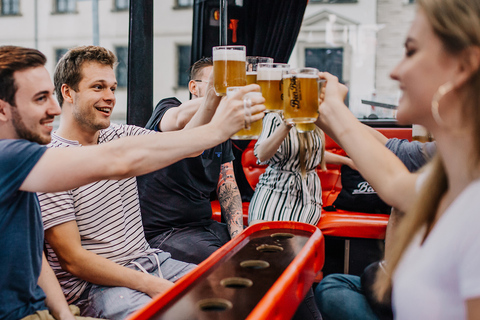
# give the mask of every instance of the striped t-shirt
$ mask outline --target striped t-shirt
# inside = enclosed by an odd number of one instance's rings
[[[134,259],[159,250],[150,248],[144,236],[137,190],[136,177],[120,180],[104,180],[92,183],[66,192],[52,193],[39,193],[38,197],[40,201],[44,226],[45,230],[63,223],[76,220],[81,239],[81,245],[85,249],[119,264],[124,265]],[[85,289],[88,283],[63,270],[51,246],[46,241],[47,258],[61,285],[64,293],[69,303],[76,301]],[[109,128],[100,131],[98,143],[103,143],[126,136],[149,134],[154,132],[136,126],[112,124]],[[53,133],[49,147],[77,147],[81,146],[78,142],[65,139]]]
[[[269,159],[261,164],[269,164],[265,172],[260,176],[249,206],[249,222],[255,220],[278,221],[297,221],[316,225],[320,219],[322,200],[322,192],[320,180],[315,169],[320,164],[322,157],[322,142],[320,136],[314,132],[305,133],[311,137],[312,143],[311,149],[306,149],[306,177],[302,177],[299,155],[300,148],[298,132],[294,126],[282,142],[274,155]],[[257,147],[272,135],[278,127],[284,125],[280,114],[272,112],[266,114],[263,120],[263,130],[255,146],[254,152],[257,157]]]

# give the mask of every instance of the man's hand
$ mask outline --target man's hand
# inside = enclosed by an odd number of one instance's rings
[[[235,133],[244,128],[246,119],[244,107],[244,102],[243,98],[246,93],[257,91],[258,93],[260,91],[260,87],[255,84],[251,84],[240,89],[231,96],[223,98],[211,122],[215,127],[219,129],[221,134],[223,134],[227,137],[231,137]],[[263,104],[266,100],[262,97],[251,97],[252,104],[250,109],[251,113],[250,121],[253,122],[262,119],[264,115],[265,107]]]
[[[143,274],[141,281],[142,285],[137,289],[142,292],[143,292],[153,298],[158,295],[164,292],[170,288],[174,285],[174,283],[164,279],[148,274]]]
[[[339,102],[343,103],[346,97],[348,92],[348,88],[344,85],[338,82],[338,78],[335,76],[327,72],[319,72],[319,78],[327,81],[323,86],[319,96],[320,105],[324,103]]]

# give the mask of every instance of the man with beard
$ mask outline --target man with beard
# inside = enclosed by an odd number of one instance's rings
[[[50,311],[51,315],[39,316],[45,318],[53,316],[57,319],[73,319],[73,315],[69,309],[58,283],[43,253],[44,238],[39,204],[35,192],[57,192],[71,189],[102,179],[122,179],[160,169],[185,157],[195,155],[224,141],[244,125],[244,112],[241,96],[247,92],[259,89],[254,87],[246,88],[233,99],[228,100],[217,109],[217,113],[209,124],[189,130],[168,134],[151,134],[135,137],[123,138],[110,143],[82,148],[47,148],[39,144],[50,143],[53,119],[61,111],[53,96],[54,87],[45,66],[46,57],[37,50],[11,46],[0,47],[0,244],[2,260],[0,267],[0,318],[10,320]],[[137,285],[152,288],[154,284],[146,274],[143,281],[138,281]],[[77,241],[75,235],[69,234],[63,241]],[[260,105],[252,109],[262,114],[264,107]],[[162,290],[172,284],[164,280],[164,286],[154,290]],[[192,136],[198,137],[193,142]]]

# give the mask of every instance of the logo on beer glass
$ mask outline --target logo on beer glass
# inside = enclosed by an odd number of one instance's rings
[[[303,124],[315,122],[318,116],[318,111],[319,83],[318,70],[314,68],[301,68],[299,69],[291,69],[283,73],[283,114],[286,123],[293,124]]]
[[[297,77],[293,76],[292,76],[290,81],[290,85],[288,89],[291,93],[292,91],[292,96],[290,100],[289,98],[290,106],[293,108],[299,109],[300,107],[300,101],[301,89],[297,83]]]

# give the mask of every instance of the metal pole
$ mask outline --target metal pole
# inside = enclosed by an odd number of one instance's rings
[[[35,0],[34,3],[34,41],[35,49],[38,49],[38,0]]]
[[[227,45],[227,35],[228,27],[227,20],[228,22],[227,15],[227,0],[220,0],[220,25],[219,29],[220,33],[219,35],[220,45]]]
[[[99,46],[99,19],[98,0],[92,0],[92,14],[93,28],[92,26],[93,32],[93,45],[98,46]]]
[[[130,0],[130,24],[129,29],[128,80],[127,89],[128,93],[127,112],[127,124],[131,124],[144,127],[152,113],[153,105],[153,12],[153,0]]]

